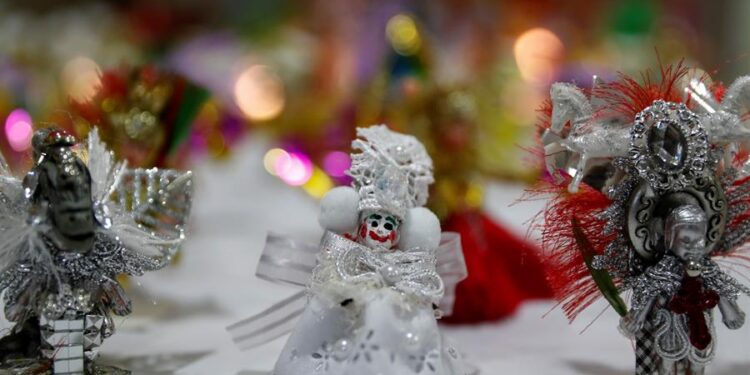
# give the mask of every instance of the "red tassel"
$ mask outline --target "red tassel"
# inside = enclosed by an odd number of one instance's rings
[[[505,229],[479,210],[454,214],[443,223],[443,230],[460,232],[462,239],[462,245],[468,271],[468,278],[458,284],[453,314],[440,321],[450,323],[471,323],[496,320],[510,316],[524,301],[545,298],[552,298],[553,294],[546,280],[538,248]]]
[[[598,217],[601,212],[611,205],[612,201],[602,193],[585,184],[581,184],[579,192],[571,195],[567,190],[567,183],[557,186],[547,182],[542,182],[530,191],[528,196],[551,195],[551,199],[543,214],[543,223],[539,223],[542,233],[542,245],[547,279],[555,294],[556,299],[561,302],[566,316],[572,321],[583,310],[602,296],[587,268],[582,255],[578,248],[573,227],[574,217],[591,245],[593,252],[598,255],[603,254],[605,249],[615,238],[616,234],[603,235],[607,221]]]

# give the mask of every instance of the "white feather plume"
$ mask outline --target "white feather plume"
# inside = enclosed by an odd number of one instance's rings
[[[106,202],[115,190],[126,168],[126,162],[116,162],[114,155],[106,146],[99,136],[97,128],[93,128],[89,134],[88,139],[88,151],[87,164],[92,180],[92,197],[94,201]]]
[[[150,257],[163,257],[172,255],[184,238],[181,235],[174,238],[166,238],[150,231],[150,230],[135,222],[132,213],[124,211],[116,208],[111,218],[112,218],[112,225],[108,230],[110,235],[114,235],[122,244],[126,249]]]

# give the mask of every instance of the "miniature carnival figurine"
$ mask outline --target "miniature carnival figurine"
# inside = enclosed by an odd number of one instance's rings
[[[741,294],[750,294],[750,290],[728,274],[722,263],[742,261],[741,247],[750,239],[750,178],[747,153],[740,150],[741,142],[750,135],[741,116],[749,99],[750,78],[742,77],[727,89],[689,75],[690,70],[679,67],[663,69],[660,82],[647,79],[644,85],[626,77],[619,81],[607,84],[596,81],[589,93],[569,84],[553,84],[549,126],[543,135],[548,169],[557,180],[556,186],[543,189],[556,192],[544,213],[543,236],[550,278],[568,316],[572,318],[602,295],[622,317],[620,330],[636,341],[636,374],[702,374],[715,353],[714,311],[717,306],[725,326],[738,330],[746,320],[736,301]],[[623,292],[633,293],[628,306],[621,296]],[[572,178],[564,179],[561,171],[570,171]]]
[[[1,368],[19,373],[50,374],[120,374],[128,371],[96,365],[94,361],[102,341],[114,333],[112,314],[123,316],[131,313],[131,302],[117,278],[121,274],[138,275],[165,267],[183,239],[183,228],[189,212],[192,192],[190,172],[153,169],[127,169],[124,163],[116,163],[94,130],[90,133],[87,148],[77,146],[75,138],[60,129],[40,129],[34,135],[32,141],[34,166],[22,180],[12,176],[2,159],[0,165],[0,291],[4,292],[5,317],[16,325],[0,340]]]
[[[432,181],[431,160],[420,143],[413,137],[396,133],[382,125],[358,129],[359,138],[353,142],[352,166],[349,172],[353,179],[353,187],[339,187],[328,193],[321,202],[320,224],[327,230],[319,247],[296,245],[278,236],[270,236],[257,272],[263,278],[309,286],[309,298],[302,292],[256,316],[229,328],[236,341],[242,348],[250,348],[291,330],[292,334],[276,364],[274,375],[327,374],[417,374],[462,375],[475,373],[475,369],[465,363],[457,350],[449,344],[439,332],[436,319],[450,310],[455,284],[465,276],[465,266],[461,256],[460,239],[456,234],[441,233],[438,219],[422,205],[426,202],[429,185]]]
[[[704,374],[704,367],[713,356],[713,328],[712,309],[718,305],[726,326],[731,329],[738,329],[743,325],[745,316],[736,303],[737,296],[747,289],[722,271],[718,265],[709,258],[706,245],[707,219],[704,211],[697,205],[685,204],[674,208],[666,218],[664,231],[666,252],[659,261],[636,278],[633,289],[634,293],[629,314],[622,319],[622,331],[637,338],[640,343],[651,334],[653,338],[653,351],[658,357],[662,374],[672,374],[676,368],[689,369],[691,374]]]

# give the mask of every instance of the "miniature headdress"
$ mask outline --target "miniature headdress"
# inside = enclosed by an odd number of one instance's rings
[[[352,165],[348,173],[353,179],[353,186],[359,196],[358,211],[384,210],[403,219],[408,209],[424,205],[427,201],[429,185],[434,181],[432,173],[432,161],[424,147],[415,137],[394,132],[382,124],[365,128],[357,128],[357,138],[352,144],[353,149],[360,152],[352,154]]]
[[[64,130],[57,128],[46,128],[36,131],[32,138],[32,145],[34,149],[40,151],[40,152],[49,147],[58,146],[72,146],[78,143],[75,137]]]
[[[706,213],[699,207],[693,204],[686,204],[673,209],[667,217],[665,221],[665,237],[670,245],[674,242],[677,232],[677,228],[688,225],[699,225],[703,227],[704,233],[706,229],[707,219]]]
[[[36,131],[33,136],[31,143],[32,145],[34,162],[38,164],[41,160],[41,157],[47,153],[53,148],[61,147],[70,148],[77,145],[78,143],[77,139],[66,131],[59,128],[53,127],[51,128],[44,128]]]

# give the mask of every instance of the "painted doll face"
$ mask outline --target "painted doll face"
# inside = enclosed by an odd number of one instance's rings
[[[366,213],[361,219],[358,234],[358,242],[359,242],[371,248],[391,249],[397,244],[399,237],[398,231],[400,224],[399,220],[394,216],[382,211]]]
[[[705,236],[705,226],[699,223],[691,223],[689,224],[683,224],[676,227],[672,236],[670,246],[670,250],[678,257],[683,260],[699,260],[706,256],[707,250]]]

